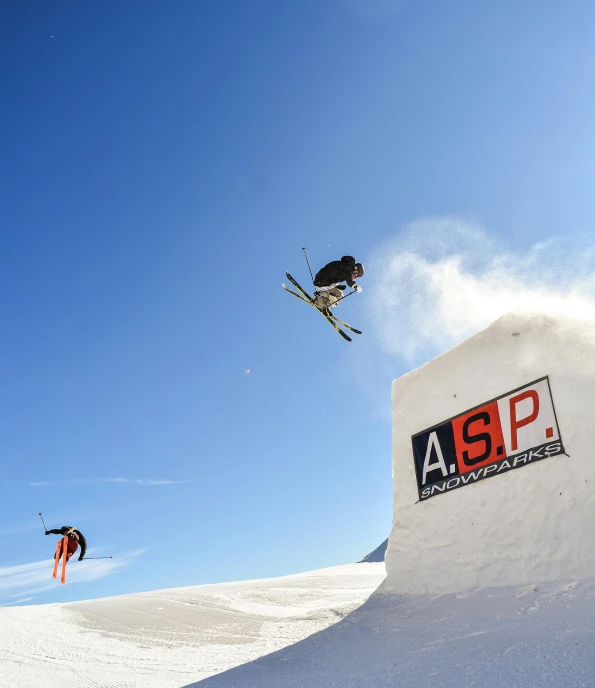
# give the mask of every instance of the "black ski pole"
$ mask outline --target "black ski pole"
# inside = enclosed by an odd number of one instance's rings
[[[349,296],[355,293],[357,293],[357,290],[354,290],[343,296],[341,298],[337,299],[336,303],[338,303]]]
[[[109,559],[111,559],[114,557],[110,556],[106,556],[104,557],[85,557],[84,556],[83,561],[90,560]]]
[[[314,284],[314,278],[309,262],[305,247],[302,247],[307,263],[309,269],[313,284]]]
[[[43,519],[42,514],[43,513],[39,512],[39,515],[42,521],[42,523],[44,527],[44,531],[47,531],[47,528]]]

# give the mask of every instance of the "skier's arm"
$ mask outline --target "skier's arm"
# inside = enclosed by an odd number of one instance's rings
[[[351,256],[343,256],[341,259],[341,264],[343,268],[346,284],[352,289],[355,283],[353,276],[355,262],[355,258]]]
[[[81,550],[81,552],[78,559],[79,561],[83,559],[86,553],[87,545],[86,541],[84,537],[80,531],[77,531],[77,532],[79,536],[79,542]]]
[[[50,530],[46,530],[45,534],[47,535],[51,534],[62,535],[62,529],[52,529]]]

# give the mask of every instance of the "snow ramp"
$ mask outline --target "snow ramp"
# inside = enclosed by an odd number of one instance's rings
[[[590,532],[595,518],[595,322],[538,314],[512,313],[425,365],[395,381],[392,388],[394,517],[386,555],[387,579],[362,607],[335,625],[285,649],[196,684],[192,688],[395,688],[433,688],[476,686],[484,688],[550,686],[560,687],[595,686],[595,540]]]
[[[394,520],[386,557],[387,577],[383,590],[402,594],[441,594],[472,588],[526,584],[569,578],[585,578],[595,575],[595,539],[590,534],[595,515],[595,325],[591,322],[535,315],[509,314],[433,361],[395,381],[392,388]]]

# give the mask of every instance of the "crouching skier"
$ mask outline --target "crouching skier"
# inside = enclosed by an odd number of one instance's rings
[[[356,292],[361,292],[362,288],[354,281],[364,275],[364,268],[361,263],[357,263],[352,256],[344,256],[339,260],[333,261],[324,266],[315,276],[314,283],[316,290],[314,297],[315,304],[322,312],[329,313],[329,309],[337,306],[338,302],[343,296],[342,292],[346,289],[346,285],[353,288]],[[340,283],[346,281],[345,285]]]

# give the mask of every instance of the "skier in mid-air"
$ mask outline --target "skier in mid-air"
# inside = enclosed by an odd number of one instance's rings
[[[342,330],[341,326],[353,333],[360,335],[362,332],[341,320],[331,311],[344,296],[342,292],[349,286],[355,291],[361,292],[362,288],[356,284],[355,280],[364,275],[364,268],[362,264],[356,262],[352,256],[344,256],[339,260],[333,261],[324,266],[314,277],[310,266],[305,247],[302,247],[315,288],[313,296],[299,284],[287,271],[286,276],[298,291],[294,291],[282,283],[283,288],[295,297],[308,304],[319,312],[345,340],[351,342],[351,337]],[[346,281],[346,285],[340,284]]]
[[[67,538],[67,562],[77,550],[80,543],[81,551],[77,561],[82,561],[86,553],[87,545],[86,540],[81,532],[73,527],[68,526],[64,526],[59,529],[45,530],[45,535],[54,534],[63,536],[61,543]],[[59,552],[63,552],[60,548]]]
[[[351,287],[357,292],[361,292],[362,288],[356,284],[355,280],[364,275],[364,268],[362,264],[356,262],[354,257],[350,256],[344,256],[339,260],[333,261],[324,266],[316,275],[314,279],[314,285],[316,289],[314,300],[316,306],[325,313],[330,313],[329,309],[335,307],[343,295],[342,292],[346,289],[346,285],[340,284],[342,282],[346,282],[347,286]]]

